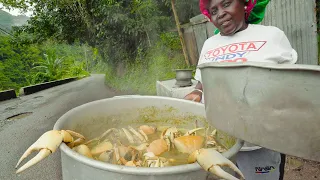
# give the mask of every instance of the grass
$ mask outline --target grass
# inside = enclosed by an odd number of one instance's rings
[[[172,50],[165,46],[160,44],[159,44],[151,48],[144,59],[137,59],[135,63],[130,63],[124,68],[124,72],[120,75],[114,76],[117,74],[115,69],[111,67],[107,67],[106,78],[106,83],[112,87],[118,90],[125,91],[129,91],[141,94],[148,95],[156,95],[156,81],[161,80],[166,80],[175,78],[175,69],[183,69],[188,67],[185,64],[184,58],[182,52],[178,51]]]

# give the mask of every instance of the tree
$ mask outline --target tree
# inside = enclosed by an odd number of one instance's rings
[[[88,43],[89,45],[98,49],[103,58],[111,64],[115,64],[120,61],[127,60],[133,61],[140,52],[145,52],[152,44],[152,42],[157,40],[160,33],[174,27],[176,20],[176,25],[180,26],[179,19],[186,23],[191,16],[195,15],[194,10],[198,5],[198,1],[192,0],[187,2],[179,1],[172,7],[169,0],[103,0],[99,1],[91,0],[62,0],[58,1],[40,0],[6,0],[2,3],[7,7],[16,7],[24,10],[31,8],[34,13],[32,18],[29,20],[29,24],[20,28],[16,28],[15,32],[18,34],[25,32],[32,34],[31,42],[40,43],[48,39],[53,39],[62,42],[66,42],[70,44],[76,41],[83,43]],[[178,26],[183,52],[185,55],[186,63],[188,64],[188,57],[184,46],[182,34]],[[188,8],[188,12],[184,10]]]

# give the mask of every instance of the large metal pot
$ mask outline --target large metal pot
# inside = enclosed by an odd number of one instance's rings
[[[82,134],[89,139],[95,137],[110,128],[116,128],[120,126],[145,123],[151,121],[157,125],[178,125],[181,127],[194,128],[194,123],[196,119],[201,125],[206,125],[204,105],[199,103],[179,99],[153,96],[122,96],[91,102],[75,108],[63,115],[55,124],[54,129],[59,130],[64,129],[68,129],[76,131]],[[73,151],[63,143],[60,146],[63,179],[68,180],[103,180],[107,179],[114,180],[164,180],[195,180],[205,180],[208,174],[197,163],[185,165],[161,168],[140,168],[121,166],[105,163],[87,158]],[[229,158],[239,151],[244,141],[238,141],[228,152],[224,153],[225,157]]]
[[[206,63],[199,66],[201,72],[206,110],[206,116],[209,122],[217,128],[233,136],[244,140],[279,152],[312,160],[320,161],[320,66],[305,65],[273,64],[247,62],[249,63]]]

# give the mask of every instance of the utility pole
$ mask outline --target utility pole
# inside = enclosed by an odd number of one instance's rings
[[[182,47],[185,60],[186,63],[189,68],[190,65],[189,60],[186,48],[184,41],[183,34],[182,34],[179,20],[175,7],[175,1],[173,0],[171,0],[172,10],[173,11],[176,24],[180,39],[180,40]]]

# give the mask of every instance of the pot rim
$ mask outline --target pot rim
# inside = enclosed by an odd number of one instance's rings
[[[176,69],[174,71],[178,72],[185,71],[189,71],[187,72],[191,71],[192,72],[196,70],[190,69]]]
[[[268,69],[281,70],[296,70],[311,71],[315,71],[320,72],[320,66],[316,65],[295,64],[276,64],[264,62],[246,62],[242,63],[218,62],[207,62],[209,63],[204,63],[199,65],[197,68],[202,69],[214,67],[212,68],[231,68],[248,67],[252,67]]]
[[[196,162],[192,164],[187,164],[183,165],[166,167],[158,168],[134,167],[129,167],[120,165],[116,165],[102,162],[92,159],[86,157],[76,152],[71,149],[64,143],[62,143],[59,148],[63,153],[72,158],[80,163],[88,165],[88,166],[103,170],[119,173],[125,174],[144,175],[159,175],[176,174],[180,174],[194,171],[198,171],[202,169],[198,163]],[[110,98],[103,99],[90,102],[76,107],[70,110],[59,118],[55,124],[53,130],[61,130],[61,126],[67,121],[66,117],[70,114],[76,109],[80,109],[84,108],[89,105],[97,104],[102,102],[109,101],[120,98],[127,98],[127,97],[140,99],[138,98],[164,99],[178,101],[182,101],[186,103],[194,104],[200,106],[204,106],[203,104],[195,102],[182,99],[177,99],[168,97],[154,96],[126,95],[128,96],[117,96]]]

